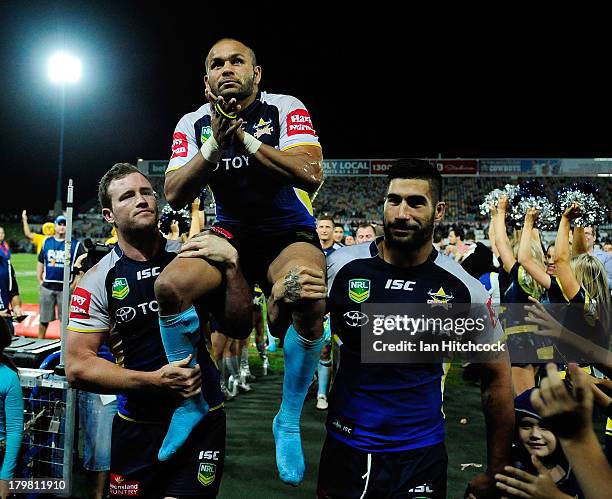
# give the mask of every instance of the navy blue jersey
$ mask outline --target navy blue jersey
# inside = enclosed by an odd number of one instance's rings
[[[330,394],[327,428],[331,436],[355,448],[369,452],[403,451],[437,444],[444,440],[444,415],[442,409],[445,369],[442,364],[382,364],[362,363],[360,352],[361,328],[352,319],[356,312],[361,312],[361,303],[476,303],[487,304],[489,297],[480,282],[468,274],[459,264],[439,253],[432,246],[432,253],[426,262],[418,266],[407,268],[400,268],[387,263],[379,256],[377,242],[339,248],[328,259],[328,302],[335,333],[342,339],[339,369]],[[491,325],[495,337],[500,338],[502,334],[500,327]],[[359,290],[354,289],[354,283],[361,284]]]
[[[17,282],[15,278],[15,274],[13,266],[11,264],[10,260],[0,257],[0,311],[9,309],[10,303],[13,297],[20,294]]]
[[[271,232],[292,229],[298,227],[315,227],[312,206],[308,195],[305,191],[292,187],[282,180],[269,175],[264,167],[260,165],[254,157],[238,150],[233,146],[224,151],[208,181],[216,203],[216,219],[218,223],[254,230]],[[245,122],[243,129],[265,144],[283,151],[299,146],[319,146],[318,138],[313,127],[310,116],[304,105],[295,97],[259,92],[255,101],[239,114]],[[166,173],[180,169],[197,154],[205,141],[212,136],[210,104],[205,104],[196,111],[185,115],[178,123],[173,136],[172,154]]]
[[[153,258],[147,261],[135,261],[124,255],[118,245],[84,276],[72,296],[68,329],[72,334],[95,332],[110,332],[109,344],[118,364],[128,369],[151,372],[155,371],[168,363],[159,330],[158,307],[154,292],[155,279],[174,258],[181,245],[180,241],[167,241],[164,248]],[[119,413],[126,418],[138,421],[169,421],[179,399],[169,392],[152,393],[148,391],[138,392],[119,395]],[[197,358],[201,369],[203,395],[210,407],[215,408],[222,404],[219,380],[219,373],[203,338]]]
[[[501,297],[501,303],[531,303],[528,297],[532,296],[539,299],[539,294],[534,285],[534,280],[518,262],[515,262],[509,274],[507,286]]]
[[[44,271],[43,286],[53,290],[61,291],[63,287],[63,280],[65,256],[65,240],[59,240],[54,237],[47,237],[38,256],[38,261],[44,265]],[[73,239],[71,242],[71,269],[73,268],[77,258],[85,252],[85,250],[78,240]]]

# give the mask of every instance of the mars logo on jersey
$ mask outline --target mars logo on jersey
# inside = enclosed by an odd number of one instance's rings
[[[307,134],[316,136],[309,113],[306,109],[296,109],[287,115],[287,135],[289,136],[301,134]]]
[[[91,298],[91,293],[85,289],[81,288],[76,288],[73,294],[71,299],[70,312],[70,319],[90,319],[89,312]]]
[[[188,147],[187,137],[185,133],[180,132],[176,132],[173,134],[172,153],[171,159],[174,159],[176,157],[187,157]]]
[[[357,303],[361,303],[365,301],[369,298],[370,294],[370,280],[366,279],[351,279],[348,283],[348,290],[349,298],[353,301]]]
[[[199,482],[205,487],[209,486],[214,482],[216,473],[216,465],[208,463],[200,463],[199,468],[198,475],[197,477]]]

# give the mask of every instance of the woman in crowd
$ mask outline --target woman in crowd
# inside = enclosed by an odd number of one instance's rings
[[[10,345],[12,340],[7,323],[0,316],[0,499],[6,499],[9,493],[8,480],[13,479],[23,433],[23,398],[17,369],[13,363],[3,352],[6,347]]]

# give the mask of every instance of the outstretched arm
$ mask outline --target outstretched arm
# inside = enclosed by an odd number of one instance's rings
[[[506,197],[501,197],[497,209],[493,207],[491,211],[493,215],[493,221],[495,236],[495,243],[506,272],[510,272],[515,263],[516,263],[510,242],[507,236],[505,219],[508,206],[508,202]]]
[[[518,254],[518,262],[538,283],[548,289],[551,287],[551,279],[544,269],[538,265],[532,253],[531,249],[532,233],[535,221],[539,213],[533,208],[529,208],[526,214],[523,228],[521,236]]]
[[[580,214],[580,206],[574,202],[564,213],[561,218],[557,234],[555,245],[555,263],[557,276],[560,282],[567,299],[570,300],[577,294],[580,289],[580,285],[575,277],[570,265],[570,252],[569,237],[571,220],[577,218]]]
[[[23,209],[22,214],[22,220],[23,230],[24,234],[28,239],[33,240],[34,236],[29,226],[27,215],[27,211]]]

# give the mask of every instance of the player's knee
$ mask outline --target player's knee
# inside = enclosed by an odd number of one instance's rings
[[[302,334],[313,339],[320,338],[323,333],[323,326],[325,311],[326,309],[325,300],[318,300],[305,303],[303,307],[297,308],[292,312],[293,323]]]
[[[172,275],[165,275],[163,273],[156,279],[154,287],[155,294],[160,310],[170,310],[176,308],[181,300],[181,292],[178,284],[179,280],[172,278]]]

